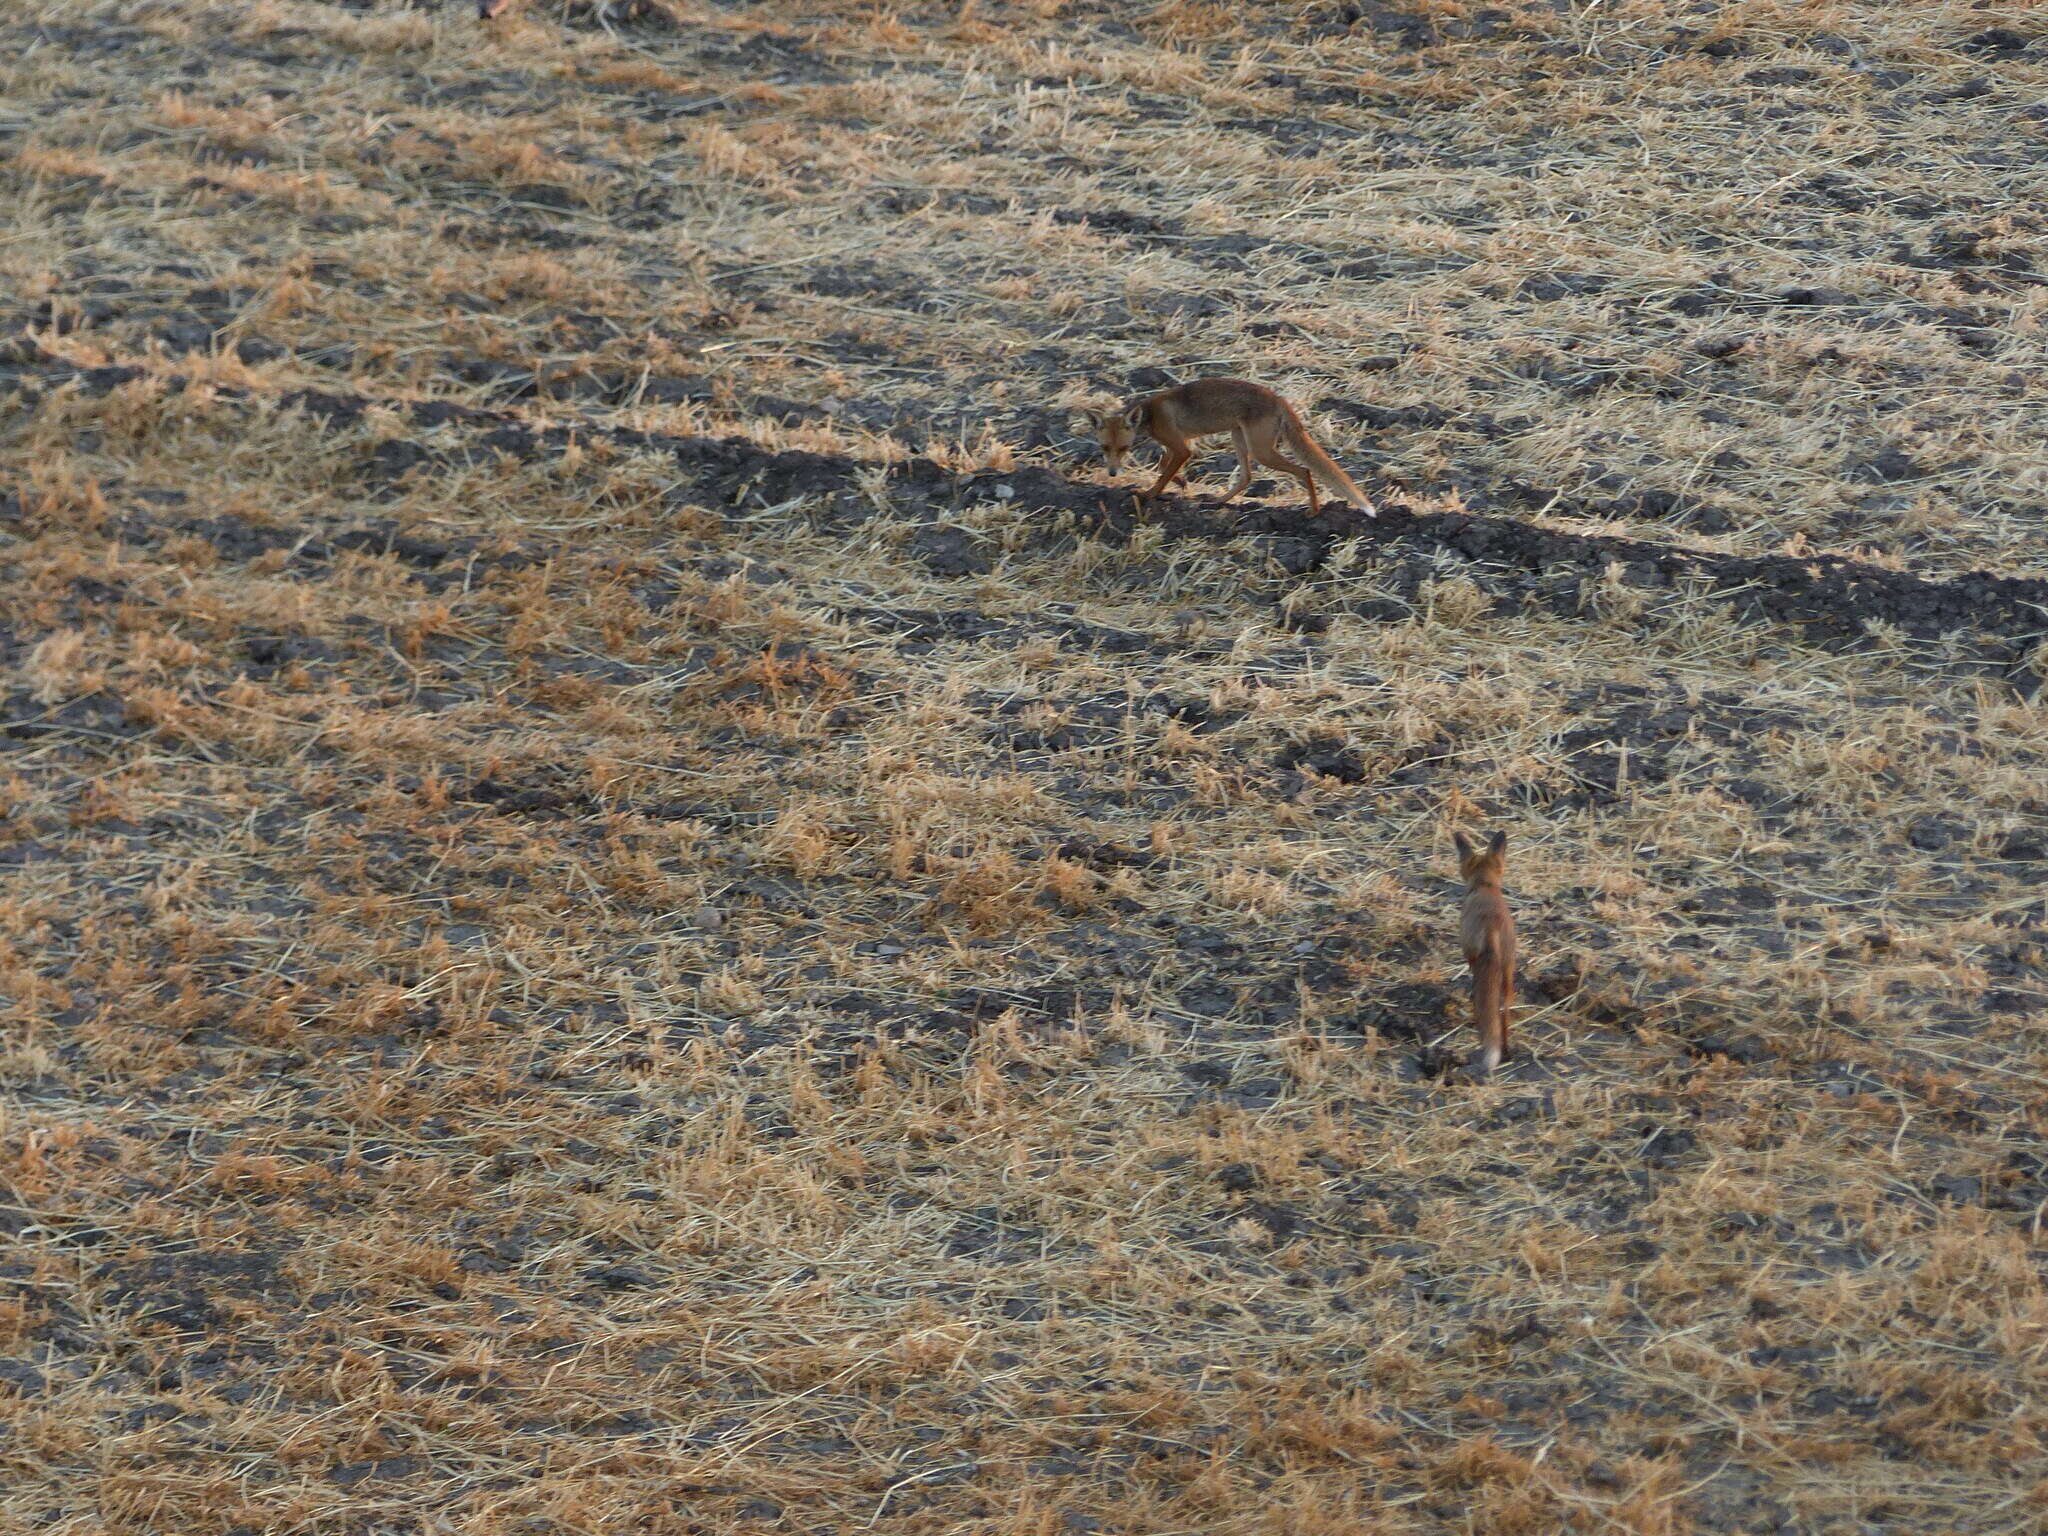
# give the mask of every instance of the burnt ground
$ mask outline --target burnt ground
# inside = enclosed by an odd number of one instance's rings
[[[2048,37],[2025,6],[1212,6],[591,7],[542,0],[489,29],[463,3],[25,7],[3,21],[0,553],[0,1086],[0,1508],[24,1530],[231,1531],[2026,1531],[2041,1519],[2044,801],[2040,191]],[[1288,390],[1384,509],[1309,517],[1269,481],[1226,510],[1222,461],[1150,509],[1088,460],[1074,407],[1204,370],[1246,372]],[[1500,825],[1524,937],[1523,1058],[1494,1086],[1465,1082],[1448,831]]]

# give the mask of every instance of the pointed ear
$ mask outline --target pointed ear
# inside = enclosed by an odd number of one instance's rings
[[[1490,856],[1500,856],[1504,854],[1507,843],[1507,835],[1504,830],[1495,832],[1489,842],[1487,851]]]
[[[1453,831],[1453,840],[1458,855],[1461,861],[1471,859],[1474,851],[1472,845],[1462,833]]]
[[[1146,407],[1142,401],[1131,405],[1123,410],[1123,418],[1128,424],[1135,428],[1142,425],[1146,416]]]

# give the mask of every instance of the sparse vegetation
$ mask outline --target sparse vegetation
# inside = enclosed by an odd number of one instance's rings
[[[2031,1532],[2048,1516],[2043,1280],[2048,566],[2042,400],[2048,30],[2022,0],[1272,4],[529,3],[484,26],[470,0],[21,0],[0,15],[0,709],[0,1525],[61,1533],[1096,1533]],[[1305,511],[1270,481],[1223,515],[1227,451],[1145,521],[1092,461],[1072,408],[1153,385],[1155,371],[1242,373],[1286,392],[1386,515]],[[1508,828],[1523,965],[1517,1064],[1483,1088],[1441,1074],[1469,1045],[1450,832]]]

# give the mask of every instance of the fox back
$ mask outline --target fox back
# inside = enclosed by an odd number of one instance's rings
[[[1515,989],[1516,934],[1513,917],[1502,890],[1505,866],[1506,833],[1497,831],[1483,850],[1476,849],[1460,834],[1453,833],[1467,892],[1461,907],[1460,938],[1463,955],[1472,973],[1474,1022],[1481,1043],[1472,1063],[1474,1074],[1484,1080],[1510,1055],[1509,1020]]]
[[[1142,435],[1167,443],[1224,432],[1261,420],[1290,420],[1293,413],[1282,395],[1250,381],[1236,378],[1206,378],[1137,398],[1114,410],[1090,410],[1088,414],[1104,458],[1112,471],[1118,469]]]
[[[1228,431],[1237,426],[1264,420],[1292,418],[1293,412],[1283,395],[1245,379],[1222,377],[1197,380],[1143,400],[1151,417],[1183,437],[1196,437]]]

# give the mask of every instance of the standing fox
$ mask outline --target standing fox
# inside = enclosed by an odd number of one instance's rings
[[[1461,833],[1452,833],[1467,889],[1461,910],[1460,936],[1463,953],[1473,978],[1474,1023],[1481,1043],[1471,1062],[1472,1075],[1485,1082],[1510,1054],[1509,1022],[1515,991],[1516,935],[1513,917],[1502,892],[1507,834],[1496,831],[1483,852],[1476,851]]]
[[[1237,483],[1223,501],[1232,501],[1250,485],[1255,462],[1297,478],[1306,489],[1311,517],[1319,513],[1320,505],[1310,468],[1282,454],[1282,443],[1304,457],[1323,478],[1370,517],[1376,517],[1376,508],[1349,477],[1310,436],[1292,405],[1277,392],[1241,378],[1205,378],[1131,401],[1117,410],[1089,410],[1105,459],[1114,473],[1140,435],[1150,435],[1163,449],[1161,474],[1147,497],[1157,497],[1184,469],[1192,454],[1189,439],[1225,432],[1233,433],[1241,468]]]

